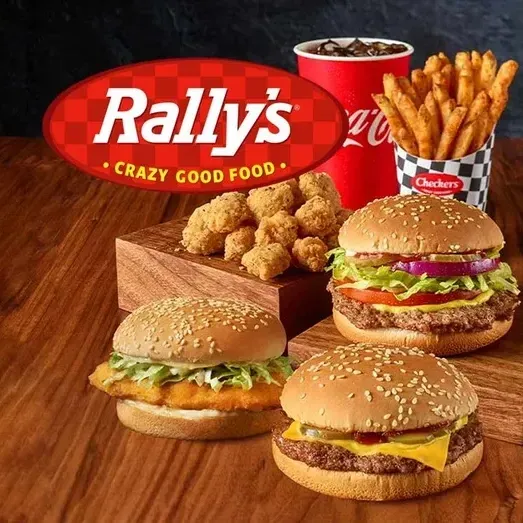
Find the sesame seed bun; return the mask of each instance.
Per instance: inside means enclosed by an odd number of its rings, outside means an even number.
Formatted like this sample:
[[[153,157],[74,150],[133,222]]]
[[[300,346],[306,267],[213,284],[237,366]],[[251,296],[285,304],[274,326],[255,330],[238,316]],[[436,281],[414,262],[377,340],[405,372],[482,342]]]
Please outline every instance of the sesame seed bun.
[[[156,406],[140,402],[120,399],[117,403],[117,414],[120,421],[124,426],[137,432],[157,437],[191,440],[208,440],[242,438],[268,432],[280,421],[282,416],[281,409],[271,409],[259,411],[237,411],[231,412],[209,411],[194,411],[180,410]]]
[[[339,231],[339,245],[349,251],[360,253],[427,254],[434,253],[456,253],[489,249],[502,246],[504,242],[502,232],[494,221],[485,213],[477,208],[454,199],[443,199],[432,195],[414,194],[390,197],[374,201],[353,213],[345,222]]]
[[[261,361],[280,356],[284,352],[286,344],[286,336],[284,328],[279,319],[253,304],[233,300],[202,298],[170,298],[142,306],[125,318],[116,331],[113,340],[114,351],[131,356],[146,358],[150,360],[191,367],[213,366],[228,362]]]
[[[512,326],[513,319],[501,321],[495,320],[490,329],[470,332],[460,332],[440,334],[419,332],[405,329],[391,328],[361,329],[351,323],[349,319],[334,308],[333,313],[333,320],[338,330],[344,337],[353,342],[374,343],[381,343],[398,347],[416,347],[439,356],[449,356],[467,353],[488,345],[495,342],[506,334]]]
[[[442,472],[432,469],[424,470],[418,473],[392,474],[368,474],[357,471],[346,472],[326,470],[315,467],[310,467],[303,462],[291,459],[280,451],[273,441],[272,446],[275,463],[282,472],[295,482],[314,491],[335,497],[377,501],[407,499],[441,492],[457,485],[465,480],[480,464],[483,454],[483,441],[478,444],[451,464],[446,466]]]
[[[330,429],[343,432],[384,432],[392,430],[402,431],[421,428],[455,420],[476,411],[478,398],[468,379],[446,360],[424,353],[421,349],[387,347],[383,345],[361,343],[338,347],[334,350],[318,353],[301,365],[284,386],[281,397],[282,408],[289,417],[301,423],[324,429]]]

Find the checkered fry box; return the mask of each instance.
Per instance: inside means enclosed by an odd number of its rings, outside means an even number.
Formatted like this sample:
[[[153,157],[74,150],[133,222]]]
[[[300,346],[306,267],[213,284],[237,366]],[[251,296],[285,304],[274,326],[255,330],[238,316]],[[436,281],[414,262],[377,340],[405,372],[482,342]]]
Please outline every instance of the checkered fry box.
[[[400,188],[400,194],[408,194],[419,193],[432,194],[446,198],[454,198],[485,210],[486,206],[491,166],[492,150],[495,138],[494,132],[482,148],[475,152],[458,159],[437,161],[417,157],[408,153],[394,142],[398,184]]]

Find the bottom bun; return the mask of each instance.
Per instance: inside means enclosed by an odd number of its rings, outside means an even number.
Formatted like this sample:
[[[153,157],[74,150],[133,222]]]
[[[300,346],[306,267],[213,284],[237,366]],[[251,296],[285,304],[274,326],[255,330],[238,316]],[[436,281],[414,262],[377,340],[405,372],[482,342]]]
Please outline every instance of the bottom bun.
[[[417,347],[427,352],[440,356],[448,356],[470,352],[490,344],[496,341],[506,334],[512,325],[513,320],[501,321],[495,321],[490,329],[472,332],[461,332],[442,334],[424,333],[410,330],[394,328],[360,329],[350,322],[347,317],[337,310],[333,310],[333,320],[339,332],[348,339],[355,342],[379,343],[401,347]]]
[[[204,440],[241,438],[263,433],[270,431],[281,419],[281,409],[274,409],[259,411],[245,411],[225,412],[210,410],[197,411],[179,410],[128,400],[117,400],[117,414],[121,423],[129,429],[152,436],[191,440]]]
[[[483,454],[483,441],[453,463],[446,466],[442,472],[431,469],[417,473],[403,474],[368,474],[357,471],[334,471],[311,467],[300,461],[294,460],[282,453],[273,441],[272,446],[274,459],[279,469],[292,480],[301,485],[314,491],[328,495],[343,498],[380,501],[405,499],[423,496],[444,491],[464,481],[480,464]]]

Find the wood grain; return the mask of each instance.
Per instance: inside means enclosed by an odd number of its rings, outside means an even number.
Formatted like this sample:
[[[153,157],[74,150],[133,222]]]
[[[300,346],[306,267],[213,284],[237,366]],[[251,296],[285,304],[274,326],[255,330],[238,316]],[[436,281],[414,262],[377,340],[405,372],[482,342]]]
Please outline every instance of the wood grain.
[[[144,229],[116,239],[116,252],[119,307],[129,312],[146,303],[173,296],[218,297],[251,301],[278,316],[285,327],[288,338],[293,337],[330,315],[332,307],[330,295],[326,290],[329,276],[325,273],[309,273],[293,268],[271,281],[264,281],[241,270],[237,262],[225,261],[221,255],[203,256],[191,254],[179,246],[187,219],[179,219]],[[302,303],[308,303],[304,309]],[[295,314],[299,308],[301,313]]]
[[[57,159],[41,140],[0,138],[0,387],[0,523],[208,522],[351,522],[514,522],[523,522],[523,447],[488,439],[483,464],[470,479],[452,491],[425,499],[383,504],[342,501],[318,495],[294,484],[275,469],[270,453],[268,435],[238,442],[192,443],[153,439],[124,430],[116,420],[114,401],[88,386],[87,375],[110,351],[112,334],[118,322],[114,238],[186,214],[206,200],[207,196],[179,196],[131,189],[92,179]],[[505,141],[496,142],[491,211],[507,236],[510,262],[522,268],[521,247],[523,191],[523,140]]]

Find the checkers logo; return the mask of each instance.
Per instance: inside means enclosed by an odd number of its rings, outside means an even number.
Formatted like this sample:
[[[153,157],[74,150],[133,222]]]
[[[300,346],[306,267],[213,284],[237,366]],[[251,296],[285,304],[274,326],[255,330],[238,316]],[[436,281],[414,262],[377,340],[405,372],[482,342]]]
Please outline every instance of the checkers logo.
[[[49,107],[44,118],[44,136],[56,152],[81,170],[99,178],[140,188],[178,192],[210,192],[247,189],[284,180],[307,171],[324,162],[343,144],[348,125],[344,110],[332,96],[314,83],[284,71],[252,63],[221,59],[170,59],[125,66],[90,77],[65,91]]]
[[[422,173],[414,176],[412,183],[413,187],[419,191],[426,194],[432,194],[440,196],[451,195],[461,191],[463,187],[463,181],[455,175],[439,173]]]

